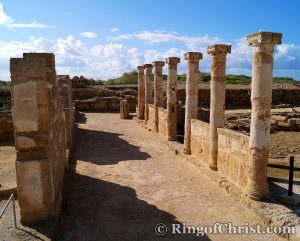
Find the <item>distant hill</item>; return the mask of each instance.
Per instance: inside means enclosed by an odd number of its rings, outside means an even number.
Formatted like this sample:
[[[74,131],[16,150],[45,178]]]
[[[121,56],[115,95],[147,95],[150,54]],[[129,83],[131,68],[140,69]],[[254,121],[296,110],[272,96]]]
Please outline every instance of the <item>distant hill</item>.
[[[137,84],[138,80],[138,75],[136,71],[133,71],[128,73],[124,73],[121,77],[114,79],[112,79],[108,80],[107,84],[110,85],[118,85]],[[229,74],[230,75],[226,75],[226,82],[227,84],[236,85],[249,85],[251,82],[251,78],[250,76]],[[295,79],[288,77],[274,77],[273,79],[273,83],[289,83],[300,84],[300,82],[295,80]],[[209,82],[211,77],[210,73],[200,72],[199,75],[199,82]],[[186,74],[182,74],[177,77],[179,83],[181,82],[185,82],[186,80]],[[167,75],[163,75],[163,80],[166,81],[167,79]]]

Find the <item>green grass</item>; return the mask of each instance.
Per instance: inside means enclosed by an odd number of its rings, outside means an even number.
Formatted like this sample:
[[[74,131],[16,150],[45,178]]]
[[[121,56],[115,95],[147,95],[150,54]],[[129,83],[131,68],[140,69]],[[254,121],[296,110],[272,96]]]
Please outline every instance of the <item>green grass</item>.
[[[7,81],[4,81],[0,80],[0,89],[9,90],[11,87],[11,83]]]
[[[274,77],[273,79],[273,83],[298,83],[298,84],[300,83],[292,78],[288,77]]]
[[[136,71],[133,71],[128,73],[124,73],[121,77],[114,79],[112,79],[106,82],[102,82],[103,85],[131,85],[135,84],[136,85],[138,81],[138,75]],[[235,85],[249,85],[251,82],[251,78],[250,76],[242,75],[228,74],[230,75],[226,75],[226,84]],[[300,82],[299,82],[292,78],[288,77],[274,77],[273,79],[273,83],[290,83],[299,84]],[[199,73],[199,82],[209,82],[210,80],[210,73],[200,72]],[[178,83],[182,83],[186,81],[186,74],[182,74],[177,76]],[[167,81],[167,75],[163,75],[163,82]]]
[[[226,82],[227,84],[236,85],[249,85],[251,82],[251,77],[243,75],[238,75],[228,74],[230,75],[226,75]]]

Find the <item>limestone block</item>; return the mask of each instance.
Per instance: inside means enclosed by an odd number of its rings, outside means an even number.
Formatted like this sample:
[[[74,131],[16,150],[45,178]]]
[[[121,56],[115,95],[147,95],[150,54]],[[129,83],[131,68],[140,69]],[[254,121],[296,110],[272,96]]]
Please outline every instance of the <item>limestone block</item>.
[[[128,104],[127,100],[121,100],[120,103],[120,118],[123,119],[128,119],[129,117],[129,111]]]
[[[52,191],[50,173],[50,168],[49,163],[47,159],[39,159],[41,160],[25,161],[27,162],[19,161],[16,162],[16,168],[18,188],[18,195],[19,203],[21,210],[22,218],[28,221],[35,218],[40,219],[47,215],[47,213],[52,202]]]
[[[288,117],[287,116],[273,115],[272,114],[271,119],[275,121],[286,122],[288,121]]]
[[[26,136],[17,136],[15,141],[16,147],[17,150],[24,149],[29,149],[37,146],[36,145],[36,144],[34,140],[30,138],[24,137]]]

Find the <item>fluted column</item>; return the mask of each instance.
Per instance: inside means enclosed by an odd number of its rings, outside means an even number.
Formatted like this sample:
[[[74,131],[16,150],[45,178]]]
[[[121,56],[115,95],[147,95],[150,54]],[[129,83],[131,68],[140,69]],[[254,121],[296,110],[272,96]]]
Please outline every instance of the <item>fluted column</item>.
[[[152,64],[154,68],[154,95],[155,121],[155,126],[154,124],[155,131],[158,131],[158,107],[162,107],[163,91],[163,82],[162,71],[164,64],[164,62],[162,61],[154,61]]]
[[[208,47],[207,51],[212,57],[211,67],[210,100],[210,120],[209,155],[209,167],[213,170],[217,170],[218,143],[218,139],[217,128],[221,128],[224,127],[224,115],[225,107],[226,77],[226,55],[231,52],[231,45],[226,45],[213,45]]]
[[[189,52],[184,54],[185,60],[187,60],[187,67],[186,92],[185,115],[185,127],[184,140],[183,153],[188,154],[192,153],[191,152],[190,144],[191,140],[191,119],[197,119],[198,96],[198,90],[199,68],[199,60],[202,59],[202,53],[196,52]]]
[[[274,48],[275,44],[281,44],[282,34],[278,33],[264,32],[259,32],[248,36],[247,37],[248,46],[249,45],[253,46],[252,74],[251,93],[252,113],[251,114],[250,138],[249,147],[249,169],[246,193],[251,199],[260,200],[269,197],[269,192],[267,178],[268,150],[268,141],[270,134],[270,123],[272,91],[273,68],[274,56]]]
[[[152,68],[153,68],[152,64],[146,64],[144,65],[145,73],[145,123],[146,125],[149,118],[149,115],[148,104],[152,104],[153,102],[153,91],[152,74]]]
[[[176,104],[177,96],[177,66],[179,62],[180,64],[180,58],[174,57],[170,57],[165,59],[165,61],[168,65],[167,89],[167,130],[168,140],[175,141],[177,140],[177,108]]]
[[[145,115],[145,83],[144,68],[143,66],[139,66],[137,67],[138,73],[138,119],[144,119]]]

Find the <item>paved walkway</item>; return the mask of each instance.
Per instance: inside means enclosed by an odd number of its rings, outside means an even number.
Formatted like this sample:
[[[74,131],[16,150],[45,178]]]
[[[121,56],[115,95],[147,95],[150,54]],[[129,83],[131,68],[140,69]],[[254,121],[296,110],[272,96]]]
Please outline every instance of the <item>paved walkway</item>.
[[[154,228],[157,223],[164,223],[170,228],[172,224],[181,225],[180,232],[183,226],[197,226],[212,225],[218,222],[222,223],[231,222],[235,225],[242,225],[248,222],[250,226],[261,222],[246,209],[235,201],[223,190],[205,176],[190,162],[185,160],[183,156],[173,154],[156,134],[147,131],[132,120],[120,120],[118,114],[85,113],[81,115],[78,127],[75,150],[65,186],[65,201],[57,239],[61,241],[102,241],[116,240],[114,241],[177,240],[231,240],[283,240],[276,235],[209,235],[202,237],[191,234],[172,234],[168,232],[163,238],[155,235]]]

